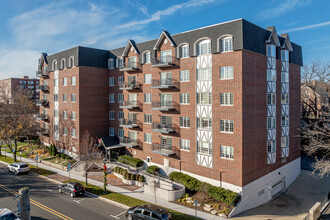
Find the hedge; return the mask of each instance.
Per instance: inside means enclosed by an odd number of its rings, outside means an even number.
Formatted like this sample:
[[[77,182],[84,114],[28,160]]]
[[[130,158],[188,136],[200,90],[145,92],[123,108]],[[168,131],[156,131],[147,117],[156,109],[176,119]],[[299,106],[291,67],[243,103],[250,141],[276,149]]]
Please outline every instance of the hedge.
[[[145,180],[144,176],[140,174],[134,174],[127,171],[129,170],[125,169],[124,169],[118,166],[117,165],[114,169],[115,172],[119,174],[123,175],[123,178],[129,180],[135,180],[140,182],[144,182]]]
[[[160,169],[158,166],[152,165],[153,166],[149,166],[146,170],[147,173],[154,174],[158,174]]]
[[[121,155],[123,156],[119,156],[118,159],[119,162],[129,165],[133,167],[138,167],[143,166],[143,160],[129,156],[125,155]]]
[[[231,191],[220,187],[213,186],[207,183],[203,182],[200,181],[195,178],[185,174],[177,172],[171,172],[169,176],[172,181],[178,182],[182,184],[188,189],[192,191],[199,191],[207,193],[209,196],[219,201],[221,201],[227,204],[236,203],[239,201],[234,201],[237,197],[237,193]]]

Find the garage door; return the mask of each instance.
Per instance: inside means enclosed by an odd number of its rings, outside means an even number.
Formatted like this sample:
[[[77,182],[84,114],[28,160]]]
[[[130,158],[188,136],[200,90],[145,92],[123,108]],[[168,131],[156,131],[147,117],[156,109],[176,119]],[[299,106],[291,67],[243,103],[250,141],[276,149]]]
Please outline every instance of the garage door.
[[[280,192],[283,188],[283,181],[280,181],[278,182],[272,186],[272,192],[271,190],[272,197],[273,199],[274,195],[275,195]]]

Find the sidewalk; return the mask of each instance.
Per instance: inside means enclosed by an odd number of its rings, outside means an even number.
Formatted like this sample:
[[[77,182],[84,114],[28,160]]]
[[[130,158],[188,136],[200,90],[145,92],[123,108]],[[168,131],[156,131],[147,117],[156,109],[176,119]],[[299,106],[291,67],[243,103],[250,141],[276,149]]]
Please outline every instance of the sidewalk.
[[[155,202],[155,196],[145,195],[143,192],[143,187],[133,191],[126,190],[112,185],[108,185],[107,188],[108,190],[119,193],[154,204]],[[179,212],[193,216],[195,216],[195,209],[193,209],[175,204],[161,199],[156,198],[156,204]],[[223,220],[226,219],[221,217],[203,212],[198,211],[196,216],[202,219],[213,220]],[[68,176],[70,174],[67,172],[38,162],[38,167],[55,172],[64,176]],[[85,177],[75,174],[71,172],[69,177],[81,181],[85,182]],[[103,188],[103,182],[101,182],[88,178],[88,183],[94,185],[98,186]],[[31,159],[21,158],[21,161],[35,165],[36,165],[36,161]],[[12,157],[14,156],[11,154],[7,153],[7,156]],[[18,155],[17,159],[20,159]]]

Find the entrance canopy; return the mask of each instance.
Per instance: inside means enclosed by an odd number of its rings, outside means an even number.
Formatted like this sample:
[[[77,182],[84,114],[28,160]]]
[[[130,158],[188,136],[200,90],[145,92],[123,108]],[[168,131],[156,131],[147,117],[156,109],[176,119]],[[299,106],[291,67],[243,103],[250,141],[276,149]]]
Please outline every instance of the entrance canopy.
[[[109,150],[124,147],[119,144],[119,138],[116,136],[112,137],[103,137],[99,139],[99,146],[103,146],[106,150]]]

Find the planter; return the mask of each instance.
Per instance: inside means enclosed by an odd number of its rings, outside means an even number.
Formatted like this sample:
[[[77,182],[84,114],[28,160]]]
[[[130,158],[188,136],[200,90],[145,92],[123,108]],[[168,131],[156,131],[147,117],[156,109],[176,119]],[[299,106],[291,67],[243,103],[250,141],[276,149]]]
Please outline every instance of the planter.
[[[136,185],[140,187],[144,187],[145,183],[146,182],[142,182],[136,181]]]
[[[124,176],[118,173],[114,172],[113,172],[114,175],[119,178],[124,179],[123,177]]]
[[[135,185],[136,180],[135,182],[135,180],[130,180],[122,179],[123,183],[124,183],[128,185]]]

